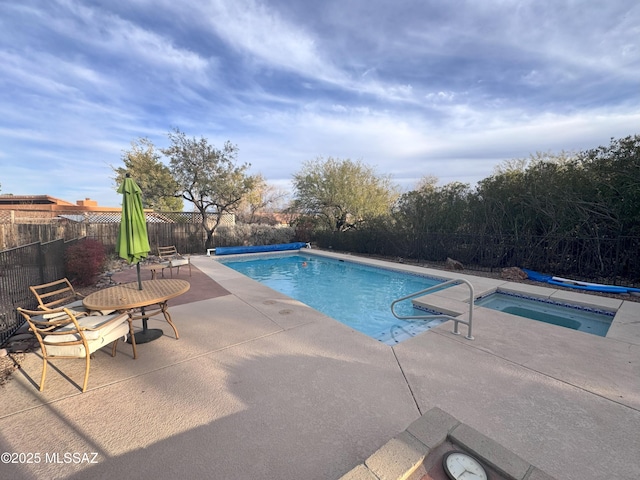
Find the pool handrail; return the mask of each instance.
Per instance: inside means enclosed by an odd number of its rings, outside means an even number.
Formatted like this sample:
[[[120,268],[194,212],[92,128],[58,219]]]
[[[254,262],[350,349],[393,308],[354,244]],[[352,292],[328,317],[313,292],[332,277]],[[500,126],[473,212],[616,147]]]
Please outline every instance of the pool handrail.
[[[469,340],[473,340],[472,331],[472,327],[474,300],[474,289],[472,284],[464,279],[460,278],[450,280],[394,300],[391,304],[391,311],[394,316],[401,320],[424,319],[429,319],[444,318],[454,321],[454,328],[452,333],[456,335],[461,334],[458,330],[458,324],[461,323],[468,326],[468,331],[465,338]],[[399,302],[430,293],[443,287],[463,283],[469,287],[470,293],[468,322],[448,314],[416,315],[406,316],[397,314],[394,309],[395,305]]]

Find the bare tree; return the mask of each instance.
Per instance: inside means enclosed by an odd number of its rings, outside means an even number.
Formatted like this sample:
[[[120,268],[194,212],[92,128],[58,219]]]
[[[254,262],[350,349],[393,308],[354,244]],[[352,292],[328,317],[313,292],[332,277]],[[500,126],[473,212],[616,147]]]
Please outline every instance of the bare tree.
[[[215,231],[219,225],[225,213],[235,212],[243,198],[252,190],[257,178],[246,174],[249,164],[237,165],[237,157],[238,147],[227,141],[222,149],[218,149],[208,143],[206,138],[188,138],[181,130],[176,129],[168,134],[171,144],[168,148],[161,150],[163,154],[170,158],[170,170],[177,183],[178,188],[175,194],[192,203],[202,217],[202,227],[208,233],[205,248],[213,248]]]

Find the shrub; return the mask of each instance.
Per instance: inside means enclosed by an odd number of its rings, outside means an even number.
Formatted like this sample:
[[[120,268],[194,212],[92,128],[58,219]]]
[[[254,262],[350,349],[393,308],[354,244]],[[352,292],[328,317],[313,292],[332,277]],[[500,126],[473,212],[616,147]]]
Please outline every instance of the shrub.
[[[237,224],[233,226],[220,226],[216,231],[215,242],[216,246],[265,245],[293,242],[294,230],[290,227],[285,227],[256,224],[247,225],[245,224]]]
[[[106,258],[104,246],[97,240],[88,238],[79,241],[74,245],[67,248],[65,254],[65,265],[66,275],[71,282],[79,286],[86,286],[92,284],[101,272],[106,262]]]

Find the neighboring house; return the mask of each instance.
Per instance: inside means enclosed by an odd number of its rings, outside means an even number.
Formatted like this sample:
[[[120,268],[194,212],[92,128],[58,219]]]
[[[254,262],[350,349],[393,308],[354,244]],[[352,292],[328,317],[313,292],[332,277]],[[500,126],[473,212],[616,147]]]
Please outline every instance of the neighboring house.
[[[0,195],[0,224],[24,224],[29,223],[33,224],[72,223],[119,223],[121,219],[121,207],[107,207],[99,206],[97,201],[87,198],[83,200],[78,200],[75,204],[47,195]],[[176,223],[178,217],[182,222],[193,223],[200,223],[198,214],[196,219],[193,214],[188,212],[162,213],[154,212],[150,209],[145,209],[147,223]],[[235,215],[224,213],[221,224],[226,225],[235,225]]]
[[[0,195],[0,223],[52,223],[60,221],[61,215],[66,214],[84,215],[98,212],[116,217],[120,215],[121,207],[104,207],[98,206],[97,202],[88,198],[78,201],[74,204],[48,195]]]

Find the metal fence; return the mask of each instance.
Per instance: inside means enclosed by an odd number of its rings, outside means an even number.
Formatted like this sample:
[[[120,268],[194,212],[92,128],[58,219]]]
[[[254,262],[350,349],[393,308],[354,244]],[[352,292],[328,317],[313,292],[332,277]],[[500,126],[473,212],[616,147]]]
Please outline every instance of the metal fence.
[[[55,241],[44,243],[38,242],[0,252],[0,346],[23,324],[24,320],[16,311],[16,307],[37,308],[37,302],[29,290],[29,286],[45,283],[65,277],[64,256],[65,250],[70,246],[76,243],[77,239],[69,241],[60,239]]]
[[[399,257],[420,262],[444,263],[447,257],[460,261],[470,270],[483,271],[492,271],[514,266],[525,268],[559,276],[594,282],[634,286],[640,285],[640,237],[620,237],[610,238],[588,237],[552,237],[496,235],[449,234],[421,232],[412,235],[380,230],[369,230],[334,233],[327,232],[318,234],[314,239],[320,247],[371,255]]]
[[[66,277],[64,257],[65,250],[81,238],[89,238],[97,240],[103,244],[106,254],[116,256],[115,247],[119,223],[86,223],[80,231],[75,224],[67,225],[68,230],[57,224],[52,232],[46,231],[45,239],[53,232],[63,237],[53,241],[36,242],[2,251],[0,251],[0,346],[21,326],[23,318],[16,313],[16,307],[35,308],[37,304],[28,287]],[[148,223],[147,227],[152,255],[156,253],[158,246],[175,245],[178,251],[185,254],[203,254],[206,236],[201,224],[190,222],[177,222],[175,223]],[[239,228],[239,233],[260,244],[261,240],[271,243],[285,243],[290,240],[288,230],[282,235],[277,235],[282,229],[263,226],[257,229]],[[20,225],[25,236],[31,231],[36,239],[48,228],[46,224]],[[231,235],[225,235],[221,240],[220,246],[225,245],[227,241],[236,242],[230,245],[242,244],[243,240]],[[80,233],[78,237],[69,240],[71,233]],[[272,231],[267,235],[258,235],[267,232]]]
[[[80,231],[75,224],[62,228],[58,225],[51,225],[52,231],[63,237],[52,241],[30,243],[22,246],[0,251],[0,346],[23,324],[23,319],[16,311],[16,307],[35,308],[37,303],[28,286],[50,282],[66,276],[64,259],[66,249],[81,238],[89,238],[98,240],[103,244],[108,255],[115,255],[115,245],[118,233],[119,223],[86,223]],[[147,225],[152,255],[156,252],[158,246],[175,245],[180,253],[203,253],[205,236],[201,225],[192,223],[153,223]],[[43,233],[49,226],[40,224],[19,226],[24,230],[30,230],[37,237],[41,235],[48,239],[50,232]],[[70,232],[83,235],[66,241]]]
[[[317,234],[313,240],[321,247],[363,254],[405,258],[421,262],[443,263],[449,257],[462,262],[467,270],[490,271],[516,266],[576,279],[616,285],[640,286],[640,237],[599,238],[595,237],[524,237],[492,235],[448,234],[420,232],[416,235],[408,235],[397,232],[377,230],[335,233],[327,232]],[[65,277],[64,251],[78,239],[68,240],[61,239],[49,242],[38,242],[0,252],[0,346],[22,323],[15,309],[19,306],[35,308],[35,300],[27,287]],[[156,246],[175,245],[180,253],[203,253],[204,234],[200,225],[192,223],[158,223],[147,225],[153,254]],[[87,238],[94,238],[103,243],[107,252],[115,252],[118,224],[89,224]]]

